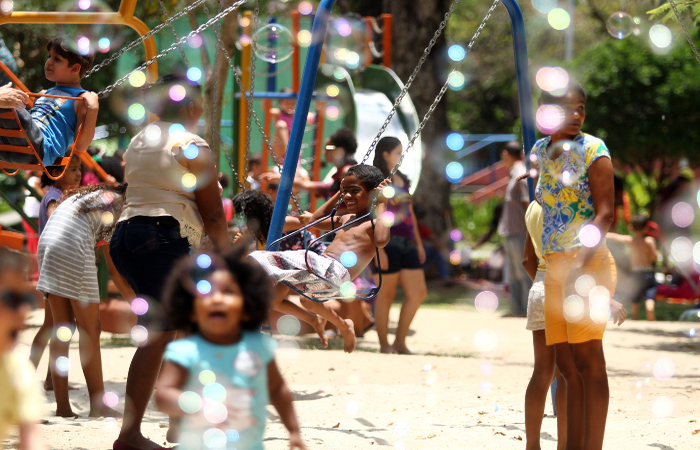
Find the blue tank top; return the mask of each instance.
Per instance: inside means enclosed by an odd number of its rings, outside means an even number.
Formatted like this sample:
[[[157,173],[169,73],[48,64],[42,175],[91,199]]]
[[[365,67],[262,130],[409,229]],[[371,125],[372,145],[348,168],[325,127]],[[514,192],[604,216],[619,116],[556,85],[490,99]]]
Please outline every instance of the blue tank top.
[[[44,137],[44,143],[43,148],[44,152],[43,163],[46,166],[53,164],[56,159],[65,155],[66,151],[74,141],[78,121],[73,100],[45,97],[39,97],[30,110],[33,121],[41,130]],[[57,86],[47,90],[46,94],[75,97],[86,90],[79,87]]]

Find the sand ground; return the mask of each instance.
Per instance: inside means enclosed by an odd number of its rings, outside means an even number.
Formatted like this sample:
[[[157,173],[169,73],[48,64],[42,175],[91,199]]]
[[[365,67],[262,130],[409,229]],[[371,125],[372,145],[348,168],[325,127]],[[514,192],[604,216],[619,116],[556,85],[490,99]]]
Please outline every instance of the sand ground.
[[[309,449],[367,449],[392,446],[398,449],[525,449],[523,402],[533,363],[531,332],[525,331],[525,319],[506,319],[461,307],[423,308],[413,323],[409,345],[415,356],[379,355],[376,332],[369,332],[352,355],[338,350],[315,350],[315,339],[296,338],[285,342],[276,359],[296,398],[295,405]],[[604,449],[700,449],[700,340],[686,335],[692,323],[628,322],[619,327],[609,324],[604,342],[610,381],[611,398]],[[41,426],[52,449],[110,449],[118,431],[118,422],[89,418],[65,419],[50,416],[55,407],[52,394],[47,394],[47,424]],[[126,374],[134,350],[126,338],[105,333],[102,353],[106,390],[117,393],[120,399],[118,409],[123,410]],[[73,364],[69,379],[81,388],[70,393],[75,412],[87,415],[87,393],[79,363],[77,341],[72,342],[70,357]],[[269,408],[265,447],[270,450],[287,449],[286,432],[273,409]],[[163,416],[151,402],[144,421],[144,434],[163,444],[166,429],[158,426]],[[556,423],[549,400],[541,435],[542,449],[556,449]],[[31,326],[21,335],[21,343],[30,343],[43,316],[43,309],[32,313]],[[46,373],[47,351],[38,370],[38,380]],[[669,363],[666,357],[676,366],[672,377],[668,378]],[[398,309],[392,310],[392,319],[398,319]]]

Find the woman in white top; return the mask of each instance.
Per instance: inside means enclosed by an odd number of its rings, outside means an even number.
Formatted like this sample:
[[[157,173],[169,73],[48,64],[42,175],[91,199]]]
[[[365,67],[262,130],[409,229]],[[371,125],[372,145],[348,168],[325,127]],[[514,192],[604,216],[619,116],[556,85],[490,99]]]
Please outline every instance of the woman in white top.
[[[128,184],[125,207],[110,244],[110,251],[116,267],[133,288],[137,296],[147,299],[148,305],[147,311],[139,317],[139,330],[145,339],[134,355],[127,378],[124,422],[119,436],[113,446],[113,450],[151,449],[160,447],[141,434],[140,426],[160,368],[166,344],[175,338],[175,332],[163,316],[160,300],[162,287],[175,262],[198,247],[203,232],[207,234],[218,252],[228,251],[231,246],[217,183],[217,171],[209,146],[203,139],[193,133],[203,112],[201,87],[180,75],[167,75],[144,91],[145,103],[149,110],[161,119],[145,127],[131,142],[125,154],[125,180]]]

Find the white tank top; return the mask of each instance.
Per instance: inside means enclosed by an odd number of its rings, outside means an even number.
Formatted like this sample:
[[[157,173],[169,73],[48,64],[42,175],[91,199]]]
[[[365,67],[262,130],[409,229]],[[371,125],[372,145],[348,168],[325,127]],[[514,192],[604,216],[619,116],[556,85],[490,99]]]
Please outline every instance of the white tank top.
[[[210,151],[209,145],[201,137],[189,132],[178,133],[173,137],[169,132],[172,123],[158,121],[149,125],[133,138],[124,155],[125,165],[125,180],[128,184],[126,195],[126,205],[120,219],[122,221],[138,216],[156,217],[171,216],[179,222],[181,236],[187,238],[193,250],[199,248],[203,227],[203,222],[196,203],[194,191],[196,184],[194,176],[175,159],[191,144],[196,145],[200,151]]]

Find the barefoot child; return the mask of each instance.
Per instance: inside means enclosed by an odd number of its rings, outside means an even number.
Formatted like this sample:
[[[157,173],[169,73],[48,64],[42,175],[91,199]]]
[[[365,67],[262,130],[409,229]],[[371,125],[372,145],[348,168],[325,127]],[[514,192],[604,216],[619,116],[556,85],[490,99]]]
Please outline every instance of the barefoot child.
[[[630,249],[630,268],[633,274],[634,282],[632,291],[629,296],[632,303],[632,320],[638,320],[639,316],[640,303],[644,300],[646,311],[646,317],[649,322],[655,320],[655,299],[658,286],[656,281],[654,268],[658,255],[655,238],[647,235],[648,216],[635,214],[630,223],[634,236],[630,236],[607,232],[607,239],[628,245]]]
[[[273,404],[289,433],[289,449],[306,449],[300,433],[292,401],[293,397],[285,383],[274,360],[275,341],[260,332],[260,326],[267,320],[267,311],[272,294],[268,278],[258,265],[247,261],[245,247],[239,246],[222,257],[203,253],[185,258],[173,271],[166,285],[164,299],[168,316],[174,327],[192,333],[189,337],[171,342],[167,346],[164,363],[156,386],[156,402],[160,410],[171,417],[171,429],[168,436],[169,440],[181,442],[181,448],[213,448],[212,439],[217,438],[216,448],[247,450],[262,450],[268,403]],[[178,439],[172,425],[181,422],[182,431]],[[223,410],[222,419],[213,419],[209,412]]]
[[[19,425],[19,448],[37,450],[45,449],[38,422],[43,412],[44,400],[39,387],[34,381],[34,368],[26,358],[17,354],[14,350],[19,333],[24,327],[24,322],[34,302],[31,286],[26,283],[26,274],[29,261],[23,256],[0,247],[0,443],[8,437],[9,426]]]
[[[51,179],[45,174],[41,174],[41,187],[45,189],[45,194],[40,204],[39,217],[39,238],[44,229],[49,218],[57,206],[58,202],[65,192],[79,186],[81,179],[81,160],[75,155],[71,160],[67,169],[62,177],[55,181]],[[36,368],[43,356],[43,352],[53,331],[53,318],[49,301],[45,301],[45,308],[44,321],[39,329],[32,343],[30,357],[30,359]],[[49,366],[44,387],[48,391],[53,390],[53,385]]]
[[[66,417],[77,416],[71,409],[68,394],[68,372],[56,360],[67,358],[74,317],[80,330],[79,344],[83,371],[85,375],[90,401],[90,417],[117,416],[117,412],[105,406],[102,400],[104,393],[100,346],[99,292],[95,262],[95,246],[100,240],[109,241],[123,208],[126,185],[115,187],[104,185],[91,185],[76,189],[66,194],[49,219],[39,241],[38,258],[40,275],[36,288],[47,296],[53,318],[54,329],[50,346],[50,364],[57,405],[56,415]],[[134,297],[127,283],[114,269],[110,274],[126,299]],[[105,257],[109,259],[109,253],[104,251]]]
[[[81,87],[80,81],[93,63],[94,54],[83,55],[77,52],[77,44],[64,37],[56,37],[47,43],[48,59],[44,67],[46,79],[57,84],[41,94],[70,97],[81,97],[85,101],[77,101],[63,98],[45,97],[38,98],[30,110],[17,109],[16,112],[29,140],[45,166],[53,164],[55,160],[64,156],[74,141],[81,123],[82,130],[75,148],[76,152],[85,152],[93,139],[99,106],[97,93],[87,91]],[[10,152],[0,152],[0,158],[11,163],[32,163],[37,161],[33,154]],[[0,137],[0,144],[19,146],[26,146],[25,138]],[[17,123],[14,119],[0,119],[0,129],[17,129]],[[0,109],[0,114],[10,110]]]
[[[305,294],[320,299],[338,296],[341,285],[356,278],[375,256],[375,246],[382,249],[390,239],[389,228],[380,220],[371,219],[356,223],[350,227],[337,232],[333,240],[322,255],[302,250],[273,252],[269,251],[259,251],[251,253],[250,257],[258,261],[276,283],[274,302],[281,302],[291,290],[282,281],[288,282]],[[379,169],[373,166],[360,164],[350,167],[341,183],[340,190],[312,215],[303,217],[301,223],[309,223],[328,215],[341,197],[347,208],[348,214],[324,221],[314,226],[322,231],[340,227],[369,212],[374,195],[380,195],[380,201],[375,210],[376,217],[380,217],[386,210],[386,199],[381,194],[382,189],[390,184]],[[343,320],[327,304],[315,302],[302,297],[301,301],[303,307],[329,320],[340,332],[345,342],[344,348],[347,353],[354,351],[356,343],[353,322],[348,319]],[[342,255],[347,252],[353,256],[354,264],[346,268],[340,261]],[[323,274],[333,285],[319,279],[317,275],[308,271],[305,253],[309,258],[308,264],[314,268],[314,272]],[[371,222],[375,222],[374,229]]]

